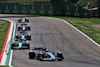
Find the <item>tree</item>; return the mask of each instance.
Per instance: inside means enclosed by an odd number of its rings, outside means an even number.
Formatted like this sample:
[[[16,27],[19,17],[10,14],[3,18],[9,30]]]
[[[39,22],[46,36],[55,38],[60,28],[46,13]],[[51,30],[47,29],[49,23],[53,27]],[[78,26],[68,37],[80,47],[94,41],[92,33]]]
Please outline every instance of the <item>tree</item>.
[[[76,3],[80,0],[51,0],[51,3],[60,4],[66,4],[71,5]]]
[[[69,0],[71,4],[74,4],[78,2],[80,0]]]
[[[100,19],[100,0],[98,0],[98,16]]]
[[[98,0],[98,7],[100,10],[100,0]]]
[[[63,1],[65,0],[51,0],[51,3],[56,4],[60,4],[65,3]]]

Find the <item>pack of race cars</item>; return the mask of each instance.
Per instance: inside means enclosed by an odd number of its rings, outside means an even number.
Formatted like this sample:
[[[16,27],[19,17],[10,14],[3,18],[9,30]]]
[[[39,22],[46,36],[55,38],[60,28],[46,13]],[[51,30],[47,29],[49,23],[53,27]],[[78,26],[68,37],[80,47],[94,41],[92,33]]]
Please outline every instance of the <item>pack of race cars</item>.
[[[31,40],[31,34],[28,32],[31,30],[31,26],[29,24],[25,24],[29,22],[29,19],[27,18],[22,18],[22,17],[18,19],[18,22],[21,23],[19,26],[17,26],[18,33],[15,34],[15,39],[11,44],[11,49],[30,49],[30,41],[28,40]],[[56,61],[54,60],[62,61],[64,58],[63,54],[60,52],[55,53],[51,51],[46,48],[42,47],[35,47],[37,48],[33,48],[33,49],[29,51],[29,59],[34,59],[42,61]]]
[[[27,31],[30,31],[31,28],[29,24],[25,24],[30,21],[29,20],[28,18],[24,18],[22,17],[18,19],[18,22],[22,24],[19,24],[19,26],[17,26],[18,31],[18,35],[16,32],[15,39],[16,40],[11,43],[11,49],[29,49],[30,47],[30,42],[26,40],[31,40],[31,34]]]

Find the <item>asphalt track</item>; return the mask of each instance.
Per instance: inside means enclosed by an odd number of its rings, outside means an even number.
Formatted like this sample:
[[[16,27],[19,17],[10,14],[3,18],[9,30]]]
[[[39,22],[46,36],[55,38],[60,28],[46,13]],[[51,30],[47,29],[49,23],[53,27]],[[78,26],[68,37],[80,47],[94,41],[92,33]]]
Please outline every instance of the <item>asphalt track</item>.
[[[15,67],[100,67],[100,48],[84,36],[73,28],[66,23],[62,21],[56,19],[43,17],[28,17],[30,21],[29,24],[31,25],[31,29],[30,34],[31,32],[32,40],[30,41],[30,45],[31,49],[34,47],[45,47],[51,50],[56,52],[61,51],[64,55],[65,59],[62,61],[42,61],[42,62],[38,60],[33,60],[33,59],[31,60],[29,59],[28,54],[29,50],[14,50],[12,62],[12,66]],[[12,17],[8,19],[14,20],[17,24],[19,24],[18,22],[18,18],[17,18]],[[15,32],[18,33],[18,31]]]

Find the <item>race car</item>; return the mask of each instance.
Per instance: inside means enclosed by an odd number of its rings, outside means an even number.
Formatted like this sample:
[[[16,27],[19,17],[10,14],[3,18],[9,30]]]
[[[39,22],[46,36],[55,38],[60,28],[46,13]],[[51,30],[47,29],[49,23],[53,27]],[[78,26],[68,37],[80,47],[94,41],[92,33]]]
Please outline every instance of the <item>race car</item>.
[[[18,26],[18,31],[29,31],[30,29],[30,25],[26,24],[22,24]]]
[[[23,31],[19,32],[17,35],[16,33],[15,39],[18,40],[31,40],[31,34],[25,31]]]
[[[18,19],[18,22],[21,23],[29,22],[29,19],[25,17],[22,17]]]
[[[29,58],[32,59],[36,59],[42,61],[56,61],[54,60],[63,61],[61,60],[65,58],[64,57],[61,52],[58,52],[56,56],[55,57],[55,53],[50,51],[45,48],[33,48],[29,53]]]
[[[11,45],[11,49],[29,49],[30,47],[30,42],[28,41],[17,40],[19,41],[12,42]]]

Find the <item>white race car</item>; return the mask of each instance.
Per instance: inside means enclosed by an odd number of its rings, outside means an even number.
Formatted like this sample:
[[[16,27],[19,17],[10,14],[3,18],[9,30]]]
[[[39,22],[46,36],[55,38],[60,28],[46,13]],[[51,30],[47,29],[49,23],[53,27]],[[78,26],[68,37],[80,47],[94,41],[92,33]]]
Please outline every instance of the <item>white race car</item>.
[[[30,25],[26,24],[22,24],[18,26],[18,31],[30,31],[31,29]]]
[[[20,31],[22,32],[17,33],[15,37],[16,40],[21,40],[19,39],[24,40],[31,40],[31,34],[30,33],[25,31]]]
[[[36,59],[42,61],[56,61],[54,60],[63,61],[61,60],[65,58],[64,57],[62,53],[60,52],[56,53],[58,54],[56,56],[55,53],[48,50],[45,49],[47,48],[43,48],[39,47],[41,48],[33,48],[29,53],[29,58],[32,59]]]
[[[18,19],[18,22],[21,23],[29,22],[29,19],[25,17],[22,17]]]

